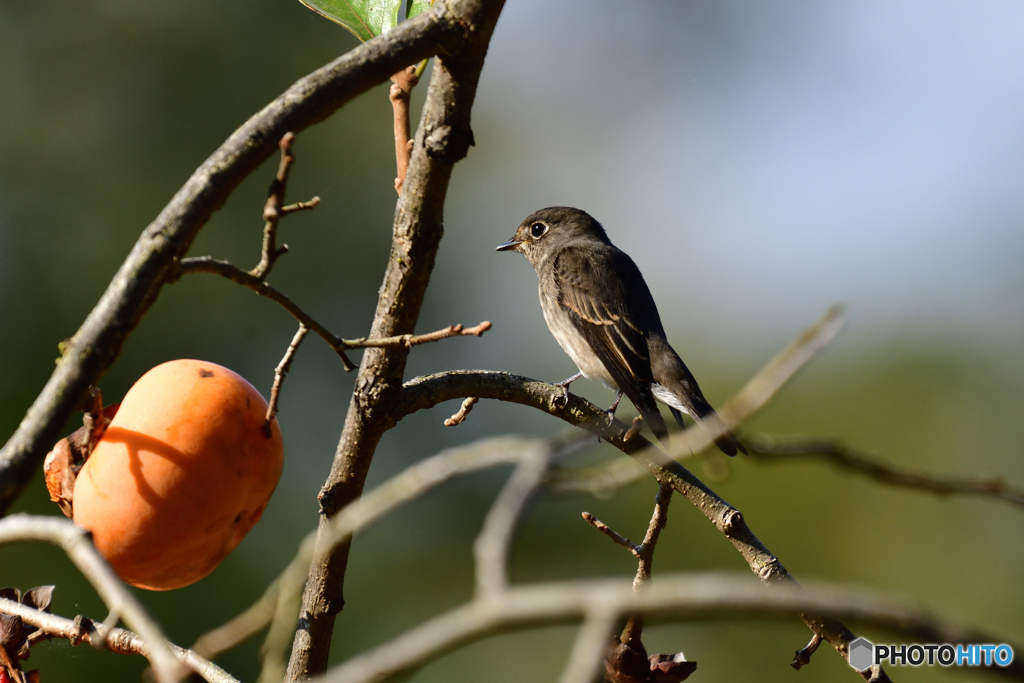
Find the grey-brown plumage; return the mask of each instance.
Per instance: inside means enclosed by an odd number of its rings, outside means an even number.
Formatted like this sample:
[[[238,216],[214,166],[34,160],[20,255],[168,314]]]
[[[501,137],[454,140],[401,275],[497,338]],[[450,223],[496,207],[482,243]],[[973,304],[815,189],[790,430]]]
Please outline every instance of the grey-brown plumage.
[[[611,244],[602,226],[586,212],[570,207],[550,207],[531,214],[519,227],[514,238],[496,249],[521,251],[537,271],[542,312],[551,333],[584,375],[618,388],[631,400],[657,437],[664,438],[668,432],[655,401],[666,403],[681,426],[681,413],[686,413],[699,424],[714,413],[687,367],[668,343],[655,302],[637,266],[629,256]],[[731,433],[715,442],[729,456],[745,449]]]

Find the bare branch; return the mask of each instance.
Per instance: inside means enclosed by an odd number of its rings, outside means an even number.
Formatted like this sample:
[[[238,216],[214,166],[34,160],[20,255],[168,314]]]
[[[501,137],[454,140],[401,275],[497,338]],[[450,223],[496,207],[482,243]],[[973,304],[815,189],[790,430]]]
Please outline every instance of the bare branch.
[[[264,429],[269,435],[270,425],[276,414],[280,390],[285,376],[289,370],[290,366],[298,347],[309,330],[304,324],[300,323],[299,327],[288,347],[285,354],[275,370],[275,377],[271,391],[271,395],[265,419]]]
[[[422,344],[437,341],[455,336],[481,336],[493,326],[489,321],[484,321],[473,327],[467,328],[460,324],[454,324],[440,330],[420,335],[406,334],[380,338],[370,338],[364,337],[351,340],[343,340],[345,347],[350,349],[363,348],[411,347]]]
[[[347,372],[357,368],[345,354],[346,349],[375,348],[409,347],[454,336],[480,336],[491,327],[491,322],[485,321],[472,328],[465,328],[461,325],[452,325],[437,331],[421,335],[406,334],[380,338],[369,338],[365,337],[348,340],[337,337],[298,306],[286,295],[261,279],[231,263],[208,256],[185,258],[180,263],[179,276],[200,272],[216,274],[242,285],[278,303],[297,320],[324,339],[340,357]]]
[[[347,357],[344,352],[348,347],[343,340],[332,333],[306,313],[286,295],[259,278],[229,262],[207,256],[182,259],[180,263],[179,275],[183,276],[190,273],[203,272],[219,275],[247,287],[257,293],[278,303],[297,320],[324,339],[340,357],[346,370],[352,370],[356,367]]]
[[[133,596],[94,548],[87,533],[68,520],[52,517],[42,517],[19,514],[0,520],[0,545],[16,542],[34,541],[50,543],[61,548],[96,590],[112,613],[122,615],[126,624],[140,635],[144,642],[158,682],[167,683],[181,680],[185,672],[172,652],[162,631]]]
[[[304,537],[296,556],[263,597],[258,604],[272,601],[275,605],[273,619],[264,647],[264,666],[260,681],[280,681],[283,668],[282,650],[293,635],[299,600],[310,567],[361,530],[394,509],[458,475],[502,465],[516,464],[550,451],[550,445],[544,440],[513,437],[500,437],[480,441],[463,447],[445,451],[415,464],[347,506],[330,519],[330,523]],[[248,611],[254,619],[262,618],[267,612],[255,606]],[[250,624],[251,629],[257,630],[266,625],[266,621]]]
[[[412,89],[418,84],[422,70],[414,64],[398,72],[391,77],[393,83],[389,91],[389,98],[392,104],[393,110],[397,176],[395,180],[395,188],[400,196],[404,184],[413,146],[410,122],[409,105]]]
[[[667,513],[674,489],[668,483],[661,483],[655,499],[655,507],[643,542],[639,547],[639,566],[633,585],[635,590],[649,582],[653,563],[653,556],[661,531],[668,525]]]
[[[804,365],[820,351],[828,346],[845,325],[847,319],[843,306],[833,305],[824,315],[773,358],[736,394],[727,401],[716,414],[703,419],[703,429],[692,428],[673,434],[668,449],[669,456],[676,460],[687,458],[707,450],[720,437],[736,429],[741,423],[763,407]]]
[[[460,54],[478,43],[473,2],[435,2],[431,8],[380,36],[363,44],[324,67],[298,81],[239,128],[193,174],[155,220],[146,228],[101,298],[75,335],[64,345],[61,358],[49,380],[0,454],[0,513],[4,513],[36,471],[88,387],[96,383],[118,355],[125,340],[147,310],[167,280],[176,274],[176,261],[186,253],[199,230],[241,182],[277,149],[277,143],[287,131],[299,132],[324,119],[359,94],[388,79],[394,72],[437,53]],[[443,141],[435,130],[429,143],[432,150],[443,148]]]
[[[667,524],[667,512],[674,490],[670,483],[661,483],[656,496],[654,509],[644,541],[638,548],[637,555],[639,559],[637,572],[633,582],[633,591],[638,591],[650,583],[655,549],[661,532]],[[644,622],[643,614],[631,614],[620,637],[621,642],[637,650],[643,651],[641,639]]]
[[[320,197],[315,197],[309,201],[283,207],[289,170],[295,159],[290,150],[295,138],[294,133],[288,132],[281,138],[279,145],[281,156],[277,173],[268,193],[268,198],[264,207],[263,216],[265,222],[260,263],[249,272],[258,279],[265,280],[277,258],[288,251],[288,245],[276,246],[276,233],[280,219],[286,215],[297,211],[315,208],[320,202]]]
[[[561,387],[505,373],[481,371],[454,371],[414,379],[405,384],[401,403],[396,411],[396,419],[417,410],[431,407],[442,401],[471,396],[496,399],[534,407],[594,433],[637,460],[661,483],[669,483],[709,519],[733,544],[755,574],[765,583],[796,582],[783,565],[754,535],[740,512],[721,498],[685,468],[653,446],[640,434],[626,440],[629,429],[619,420],[609,420],[606,411],[571,393],[565,401]],[[672,435],[670,453],[688,456],[709,448],[715,439],[727,430],[733,431],[738,424],[762,407],[793,374],[832,340],[846,321],[841,309],[835,306],[772,360],[732,399],[723,406],[720,420],[708,426],[710,433],[696,427]],[[856,636],[842,624],[829,616],[801,615],[808,627],[831,644],[845,659],[848,655],[848,645]]]
[[[443,232],[443,207],[453,166],[466,155],[474,140],[470,123],[471,111],[490,39],[503,5],[503,0],[461,0],[434,4],[425,14],[437,14],[458,23],[461,40],[457,50],[440,49],[430,80],[407,173],[394,218],[391,250],[369,337],[377,339],[413,333]],[[320,492],[321,529],[327,528],[329,518],[360,495],[379,439],[394,422],[394,411],[400,400],[408,347],[370,348],[364,354],[331,470]],[[302,618],[295,637],[286,680],[292,681],[326,671],[334,622],[344,603],[343,590],[350,544],[344,543],[311,567],[303,598]],[[428,56],[422,55],[396,65],[391,74]]]
[[[476,397],[467,397],[462,403],[458,412],[454,414],[449,418],[445,419],[444,424],[446,426],[456,426],[462,423],[468,416],[479,399]]]
[[[0,598],[0,613],[20,616],[23,621],[43,631],[47,636],[65,639],[75,645],[85,642],[97,647],[105,648],[119,654],[138,654],[149,657],[149,651],[142,638],[133,632],[118,628],[111,629],[104,637],[93,625],[93,621],[86,619],[72,620],[49,613],[12,600]],[[168,646],[179,661],[211,683],[238,683],[236,679],[219,667],[197,653],[168,643]]]
[[[790,459],[815,459],[827,461],[841,468],[862,474],[882,483],[930,492],[940,495],[967,494],[983,496],[999,500],[1024,508],[1024,491],[1010,486],[1003,478],[997,476],[981,478],[942,476],[926,472],[896,467],[877,458],[852,449],[837,440],[817,437],[782,439],[760,435],[749,439],[748,447],[752,456],[763,462],[777,462]]]
[[[790,665],[797,670],[810,663],[810,658],[820,645],[823,639],[817,634],[814,634],[806,646],[796,652],[793,660]]]
[[[640,613],[653,620],[733,619],[739,617],[778,617],[801,613],[826,613],[922,639],[919,641],[957,644],[1007,642],[1003,638],[947,623],[914,606],[874,593],[819,583],[804,589],[791,583],[768,588],[741,576],[716,574],[667,574],[642,592],[634,592],[628,580],[578,581],[513,587],[503,592],[474,600],[428,621],[398,637],[331,670],[327,676],[315,680],[330,683],[380,683],[419,667],[447,652],[490,635],[540,625],[581,621],[598,605],[619,617],[629,613]],[[987,671],[1015,680],[1024,680],[1024,663],[1016,660],[1008,667],[991,666]]]
[[[629,550],[635,557],[639,558],[642,549],[640,545],[634,543],[627,538],[623,536],[594,516],[588,512],[582,512],[582,516],[585,521],[610,538],[617,544]]]

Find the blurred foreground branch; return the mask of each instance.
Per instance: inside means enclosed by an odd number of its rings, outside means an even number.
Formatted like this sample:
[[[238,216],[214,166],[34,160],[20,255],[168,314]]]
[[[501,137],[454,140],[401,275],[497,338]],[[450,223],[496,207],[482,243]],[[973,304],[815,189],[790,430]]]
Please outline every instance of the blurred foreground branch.
[[[0,614],[7,614],[19,616],[24,623],[34,626],[50,637],[62,638],[75,645],[85,642],[97,648],[106,649],[119,654],[139,654],[150,658],[151,651],[140,636],[130,631],[118,628],[111,629],[102,635],[90,619],[80,619],[72,620],[7,599],[0,597]],[[193,651],[168,643],[168,646],[180,662],[210,683],[238,683],[236,679],[215,664]]]
[[[301,593],[310,567],[315,565],[354,535],[396,508],[459,475],[501,465],[549,462],[552,457],[550,444],[544,440],[510,437],[500,437],[480,441],[464,447],[448,450],[419,462],[367,493],[332,517],[326,529],[308,534],[303,540],[296,556],[258,602],[246,612],[248,617],[236,619],[200,640],[219,642],[220,649],[226,649],[232,645],[225,637],[235,633],[242,640],[272,621],[263,650],[264,666],[260,681],[279,681],[284,665],[283,652],[292,636]]]
[[[318,681],[329,683],[379,683],[409,672],[451,650],[493,634],[542,625],[578,622],[597,612],[619,618],[630,613],[642,614],[650,620],[698,620],[746,617],[775,617],[803,613],[826,613],[917,638],[922,642],[962,644],[1005,642],[1001,638],[941,621],[923,610],[874,593],[819,583],[805,589],[789,583],[769,589],[747,578],[721,574],[667,574],[642,592],[634,593],[630,580],[603,580],[550,583],[511,588],[498,594],[483,596],[424,623],[365,654],[349,660]],[[1024,664],[1017,660],[1007,667],[992,666],[986,670],[1013,680],[1024,680]]]
[[[944,495],[957,494],[972,494],[1003,501],[1024,509],[1024,491],[1010,486],[1002,477],[996,476],[980,478],[945,476],[894,466],[874,457],[850,448],[837,440],[818,437],[784,439],[758,435],[746,439],[751,456],[763,462],[776,462],[800,459],[825,461],[843,469],[862,474],[882,483]]]
[[[580,397],[570,394],[565,401],[562,387],[506,373],[479,371],[453,371],[414,379],[406,383],[395,418],[453,399],[472,397],[497,399],[534,407],[594,433],[637,460],[662,484],[668,484],[683,495],[729,539],[754,573],[765,583],[796,582],[783,565],[753,534],[740,511],[726,502],[684,467],[618,420],[609,420],[606,412]],[[774,358],[731,399],[723,405],[719,419],[672,435],[667,453],[680,457],[689,457],[709,448],[724,431],[734,431],[739,424],[759,409],[805,364],[834,338],[846,321],[841,307],[834,307]],[[832,617],[805,614],[801,616],[809,628],[833,646],[844,658],[848,658],[848,645],[855,637],[851,631]],[[883,671],[878,680],[888,680]]]
[[[87,533],[67,519],[19,514],[0,520],[0,544],[31,541],[49,543],[60,547],[97,591],[111,613],[106,622],[113,626],[120,617],[140,636],[159,683],[171,683],[182,679],[185,671],[171,650],[161,630],[94,548]]]

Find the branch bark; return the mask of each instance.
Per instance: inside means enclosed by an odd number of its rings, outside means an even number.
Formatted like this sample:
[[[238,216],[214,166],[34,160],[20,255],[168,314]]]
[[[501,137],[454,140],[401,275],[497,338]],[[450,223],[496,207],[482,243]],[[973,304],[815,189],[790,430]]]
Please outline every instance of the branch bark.
[[[584,399],[571,394],[566,399],[561,387],[506,373],[482,371],[453,371],[414,379],[407,383],[395,419],[446,400],[469,397],[491,398],[534,407],[596,434],[643,465],[661,485],[669,484],[701,511],[733,544],[753,573],[766,583],[796,582],[779,560],[754,535],[740,512],[721,498],[685,468],[620,421],[608,419],[607,413]],[[668,450],[673,457],[689,457],[709,447],[720,434],[730,430],[759,409],[811,358],[835,337],[845,320],[841,309],[833,308],[774,358],[739,392],[722,406],[718,419],[707,430],[694,427],[672,435]],[[848,656],[848,645],[856,637],[844,624],[831,617],[806,614],[801,616],[810,629],[835,648],[845,660]],[[888,681],[883,670],[875,681]]]
[[[443,231],[442,224],[443,206],[452,169],[473,143],[470,114],[489,41],[504,1],[500,0],[465,0],[431,8],[444,7],[466,38],[465,43],[438,56],[433,71],[409,167],[395,215],[391,253],[369,338],[381,338],[413,333]],[[318,530],[326,544],[330,517],[361,494],[369,466],[381,435],[395,423],[391,415],[399,401],[408,348],[404,346],[368,349],[364,354],[332,468],[320,494],[321,516]],[[335,617],[344,605],[343,586],[349,550],[348,541],[326,555],[326,561],[311,567],[286,678],[290,682],[326,670]],[[395,72],[418,59],[407,59]]]
[[[111,611],[111,627],[122,617],[129,626],[139,633],[144,640],[147,654],[159,683],[170,683],[180,680],[184,673],[161,630],[94,548],[87,533],[68,520],[54,517],[41,517],[19,514],[0,521],[0,545],[22,541],[34,541],[51,543],[61,548],[96,590]]]
[[[124,629],[116,628],[110,629],[103,637],[90,620],[85,620],[85,624],[24,605],[8,599],[0,598],[0,613],[20,616],[24,622],[42,630],[47,636],[65,639],[75,645],[85,642],[99,648],[105,648],[119,654],[137,654],[150,657],[151,651],[139,635]],[[239,683],[234,677],[196,652],[168,643],[168,646],[181,663],[187,666],[209,683]]]
[[[55,370],[17,429],[0,453],[0,514],[4,514],[32,477],[88,387],[96,383],[119,354],[125,340],[155,300],[162,286],[173,276],[177,264],[212,213],[222,206],[239,183],[278,149],[278,141],[289,131],[298,132],[324,119],[359,94],[384,81],[402,68],[438,53],[458,52],[476,34],[474,16],[466,8],[467,2],[436,2],[430,9],[384,35],[367,42],[300,80],[243,124],[195,172],[140,237],[101,298],[75,335],[63,345],[62,355]],[[444,140],[434,131],[433,147],[444,147]]]

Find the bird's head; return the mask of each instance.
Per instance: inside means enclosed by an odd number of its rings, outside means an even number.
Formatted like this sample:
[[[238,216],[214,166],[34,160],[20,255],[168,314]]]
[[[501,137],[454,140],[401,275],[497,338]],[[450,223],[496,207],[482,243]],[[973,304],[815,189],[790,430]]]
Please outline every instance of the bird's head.
[[[610,243],[602,226],[594,218],[584,211],[570,207],[549,207],[535,212],[529,216],[521,223],[512,239],[498,246],[497,251],[517,251],[524,254],[535,267],[547,256],[557,252],[567,246],[597,242],[605,244]]]

